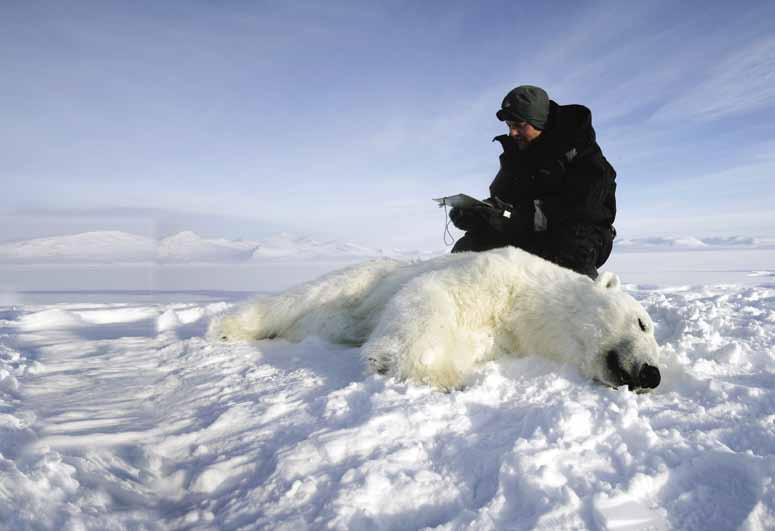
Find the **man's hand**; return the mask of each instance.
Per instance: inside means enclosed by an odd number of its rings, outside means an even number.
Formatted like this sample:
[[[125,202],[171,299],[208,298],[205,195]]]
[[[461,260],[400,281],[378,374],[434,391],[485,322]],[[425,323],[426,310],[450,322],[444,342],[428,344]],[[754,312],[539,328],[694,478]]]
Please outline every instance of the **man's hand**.
[[[480,214],[473,208],[462,208],[454,207],[449,211],[449,216],[454,226],[461,230],[466,231],[478,230],[484,227],[485,223]]]
[[[458,228],[465,231],[483,231],[488,230],[504,233],[508,231],[508,225],[514,212],[514,207],[510,204],[503,201],[496,197],[492,197],[485,200],[492,207],[482,206],[476,206],[464,209],[458,208],[452,208],[449,214],[452,223]]]
[[[511,204],[501,200],[498,197],[494,196],[484,200],[484,202],[489,204],[493,206],[495,210],[500,210],[502,216],[505,212],[509,212],[503,217],[511,217],[511,214],[514,210],[514,206]]]
[[[478,207],[478,212],[490,229],[500,233],[508,233],[511,229],[512,218],[516,213],[513,205],[505,202],[494,196],[483,201],[493,206],[492,208],[484,207]]]

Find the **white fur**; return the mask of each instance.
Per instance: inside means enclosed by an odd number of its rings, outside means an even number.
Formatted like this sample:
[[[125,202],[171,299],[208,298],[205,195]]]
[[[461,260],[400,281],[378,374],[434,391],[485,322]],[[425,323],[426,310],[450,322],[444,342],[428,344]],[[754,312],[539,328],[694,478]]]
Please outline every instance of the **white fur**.
[[[210,336],[216,339],[254,339],[282,337],[295,341],[314,334],[334,342],[362,345],[362,355],[372,370],[428,383],[445,389],[459,387],[478,363],[503,355],[538,355],[577,365],[589,377],[612,383],[605,361],[606,351],[616,348],[627,367],[638,367],[645,362],[656,366],[658,351],[651,320],[641,306],[620,288],[618,276],[605,272],[595,281],[518,249],[506,248],[482,253],[460,253],[422,262],[406,263],[390,260],[374,261],[336,272],[278,295],[258,299],[234,313],[211,322]],[[648,327],[643,333],[638,318]]]

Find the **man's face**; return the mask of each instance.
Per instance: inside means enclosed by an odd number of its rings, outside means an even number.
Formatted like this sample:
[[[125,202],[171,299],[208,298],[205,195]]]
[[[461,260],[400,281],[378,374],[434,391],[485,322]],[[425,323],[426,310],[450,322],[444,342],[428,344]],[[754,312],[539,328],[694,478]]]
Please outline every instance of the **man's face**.
[[[509,130],[509,136],[517,142],[519,149],[524,149],[533,141],[541,135],[542,131],[535,128],[530,124],[524,121],[507,121],[506,124]]]

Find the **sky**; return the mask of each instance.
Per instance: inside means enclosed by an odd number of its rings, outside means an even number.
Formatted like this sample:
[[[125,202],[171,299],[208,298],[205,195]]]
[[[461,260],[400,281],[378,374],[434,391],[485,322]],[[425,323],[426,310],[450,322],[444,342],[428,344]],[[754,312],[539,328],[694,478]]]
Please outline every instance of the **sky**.
[[[284,231],[383,247],[441,247],[445,217],[430,198],[462,192],[483,198],[498,167],[499,146],[490,139],[506,129],[494,116],[503,96],[516,85],[542,85],[559,104],[581,103],[591,108],[600,146],[617,171],[618,231],[623,238],[669,235],[775,237],[775,179],[775,33],[771,29],[775,6],[772,2],[486,2],[211,2],[46,2],[9,0],[0,3],[0,143],[0,241],[107,229],[162,236],[189,229],[207,237],[256,239]]]

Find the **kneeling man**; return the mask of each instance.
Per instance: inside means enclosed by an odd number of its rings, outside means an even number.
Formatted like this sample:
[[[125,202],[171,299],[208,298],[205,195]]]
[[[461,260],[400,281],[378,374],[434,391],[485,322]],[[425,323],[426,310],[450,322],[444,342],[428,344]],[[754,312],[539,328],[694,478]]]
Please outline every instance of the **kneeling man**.
[[[597,277],[597,270],[609,257],[616,232],[613,226],[616,212],[615,189],[616,172],[604,156],[596,140],[589,108],[579,105],[558,105],[539,87],[524,85],[515,88],[506,95],[496,116],[507,125],[509,133],[494,138],[504,147],[500,159],[500,169],[489,188],[491,197],[487,200],[494,208],[478,207],[467,209],[453,208],[450,213],[451,222],[466,233],[454,246],[452,252],[481,251],[509,245],[521,248],[557,264],[593,278]]]

